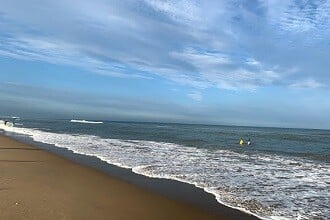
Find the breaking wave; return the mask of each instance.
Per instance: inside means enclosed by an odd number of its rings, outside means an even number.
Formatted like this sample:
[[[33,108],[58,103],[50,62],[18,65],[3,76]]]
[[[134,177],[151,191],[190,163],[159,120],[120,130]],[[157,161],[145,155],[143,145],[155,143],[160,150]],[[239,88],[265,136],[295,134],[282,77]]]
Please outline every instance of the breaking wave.
[[[329,213],[329,202],[330,166],[328,162],[314,161],[298,157],[273,155],[275,154],[259,153],[254,155],[222,149],[211,149],[190,147],[172,143],[150,141],[101,138],[97,136],[76,134],[62,134],[23,128],[7,127],[0,125],[2,129],[30,136],[36,141],[54,145],[57,147],[69,149],[76,153],[94,156],[111,164],[130,169],[134,172],[150,177],[171,179],[192,184],[214,195],[219,203],[238,209],[265,219],[326,219]]]

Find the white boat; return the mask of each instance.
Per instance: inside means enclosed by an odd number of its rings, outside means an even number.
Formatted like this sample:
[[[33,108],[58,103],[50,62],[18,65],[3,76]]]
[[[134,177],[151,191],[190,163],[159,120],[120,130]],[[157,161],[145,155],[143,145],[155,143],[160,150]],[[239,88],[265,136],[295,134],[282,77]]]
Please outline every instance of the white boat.
[[[104,122],[100,121],[94,121],[80,120],[73,119],[71,120],[70,121],[70,122],[77,123],[81,123],[96,124],[101,124]]]

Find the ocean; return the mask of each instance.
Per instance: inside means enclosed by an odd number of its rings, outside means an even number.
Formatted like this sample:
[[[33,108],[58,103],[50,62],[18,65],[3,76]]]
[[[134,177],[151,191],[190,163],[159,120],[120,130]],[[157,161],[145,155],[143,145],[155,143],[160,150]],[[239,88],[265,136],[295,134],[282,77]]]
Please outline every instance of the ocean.
[[[214,195],[218,202],[225,205],[254,215],[263,219],[329,219],[330,212],[330,130],[294,129],[205,125],[153,123],[115,122],[108,121],[98,122],[75,120],[37,120],[12,118],[15,127],[0,125],[0,129],[5,130],[7,135],[13,133],[31,137],[35,141],[50,144],[58,148],[65,148],[79,154],[94,156],[110,164],[129,169],[136,173],[150,177],[171,179],[192,184]],[[246,140],[251,139],[252,145],[238,145],[241,137]]]

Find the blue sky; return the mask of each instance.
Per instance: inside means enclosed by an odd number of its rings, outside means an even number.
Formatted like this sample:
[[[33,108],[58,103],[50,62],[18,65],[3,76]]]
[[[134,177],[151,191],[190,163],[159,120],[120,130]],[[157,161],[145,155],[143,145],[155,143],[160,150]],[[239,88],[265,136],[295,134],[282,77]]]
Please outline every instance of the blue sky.
[[[0,107],[1,115],[18,115],[30,117],[85,118],[97,119],[199,123],[293,127],[330,128],[330,105],[329,100],[330,70],[330,0],[306,1],[275,0],[209,1],[178,0],[174,1],[140,0],[109,0],[35,1],[0,0]]]

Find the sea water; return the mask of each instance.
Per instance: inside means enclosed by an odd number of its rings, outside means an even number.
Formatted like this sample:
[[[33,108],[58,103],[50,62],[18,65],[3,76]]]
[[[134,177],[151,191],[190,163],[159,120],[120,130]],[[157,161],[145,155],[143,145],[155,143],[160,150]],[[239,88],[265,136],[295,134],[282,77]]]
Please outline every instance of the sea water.
[[[329,219],[330,212],[330,130],[291,129],[200,125],[154,123],[111,122],[95,123],[83,120],[73,123],[68,120],[31,120],[15,118],[15,127],[0,125],[0,129],[29,136],[36,141],[51,144],[55,147],[66,148],[77,153],[94,156],[99,158],[107,163],[130,169],[134,172],[150,177],[171,179],[189,183],[201,188],[214,195],[219,203],[253,214],[264,219]],[[238,144],[241,137],[246,140],[250,138],[252,142],[251,146]]]

